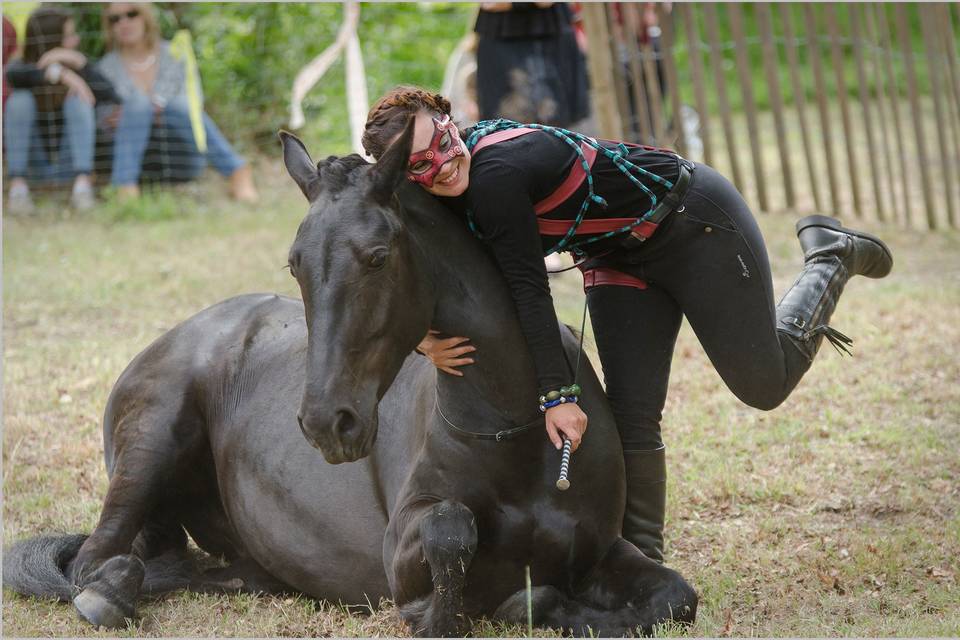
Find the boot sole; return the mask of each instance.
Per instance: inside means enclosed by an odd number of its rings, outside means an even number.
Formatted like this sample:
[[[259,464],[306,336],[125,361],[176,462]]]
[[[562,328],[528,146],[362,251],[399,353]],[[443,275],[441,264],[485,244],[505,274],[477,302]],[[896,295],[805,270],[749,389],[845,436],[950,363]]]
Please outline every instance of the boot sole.
[[[813,227],[822,227],[865,239],[879,245],[887,257],[889,262],[889,268],[877,275],[871,275],[867,277],[882,278],[889,274],[892,269],[893,261],[892,253],[884,242],[872,234],[843,227],[837,219],[826,216],[812,215],[800,219],[796,224],[796,232],[798,236],[805,229]]]

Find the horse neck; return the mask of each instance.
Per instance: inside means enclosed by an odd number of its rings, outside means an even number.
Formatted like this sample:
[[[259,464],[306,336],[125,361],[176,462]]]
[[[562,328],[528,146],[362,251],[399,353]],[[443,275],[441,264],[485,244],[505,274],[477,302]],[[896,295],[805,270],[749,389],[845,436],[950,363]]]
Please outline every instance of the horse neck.
[[[471,355],[476,363],[461,368],[463,377],[438,372],[438,400],[446,416],[471,431],[493,432],[527,422],[536,416],[536,376],[507,285],[492,258],[470,234],[461,220],[434,201],[434,206],[408,218],[413,224],[408,224],[430,265],[436,300],[431,328],[450,336],[466,336],[477,351]]]

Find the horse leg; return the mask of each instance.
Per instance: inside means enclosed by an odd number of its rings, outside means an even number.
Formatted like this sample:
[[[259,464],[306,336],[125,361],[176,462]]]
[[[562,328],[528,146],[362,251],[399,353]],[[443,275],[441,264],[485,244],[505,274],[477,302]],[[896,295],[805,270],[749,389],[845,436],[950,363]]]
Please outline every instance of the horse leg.
[[[173,491],[177,470],[203,442],[202,429],[184,423],[182,407],[163,398],[143,398],[134,393],[111,398],[111,406],[125,408],[125,413],[111,415],[108,407],[107,427],[113,438],[112,474],[99,522],[69,566],[68,575],[79,591],[73,602],[81,617],[94,625],[112,628],[124,627],[126,619],[135,616],[135,605],[145,574],[144,562],[133,551],[133,542],[144,531],[137,545],[141,554],[156,554],[186,540],[179,523],[168,515],[170,507],[163,502]]]
[[[697,595],[678,573],[649,559],[627,541],[619,539],[574,593],[569,595],[552,586],[546,585],[534,587],[530,592],[534,625],[560,629],[578,636],[615,637],[640,632],[646,635],[652,634],[655,625],[670,621],[692,623],[696,615]],[[528,619],[527,592],[522,590],[510,596],[495,612],[494,619],[513,624],[526,624]]]
[[[473,558],[477,543],[477,531],[473,513],[460,502],[446,500],[427,504],[417,511],[409,510],[405,525],[399,532],[399,541],[393,555],[391,584],[402,616],[414,634],[429,637],[461,637],[467,629],[467,621],[464,614],[463,593],[466,572]],[[429,575],[424,564],[424,558],[429,569]]]

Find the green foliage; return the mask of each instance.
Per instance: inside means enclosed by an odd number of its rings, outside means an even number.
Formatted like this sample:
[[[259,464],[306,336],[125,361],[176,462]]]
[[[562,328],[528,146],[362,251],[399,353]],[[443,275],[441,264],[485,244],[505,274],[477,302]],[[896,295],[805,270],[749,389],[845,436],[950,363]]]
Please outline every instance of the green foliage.
[[[146,189],[139,198],[123,199],[118,197],[110,189],[101,194],[105,200],[96,207],[96,217],[105,223],[126,222],[157,222],[181,217],[188,211],[192,209],[190,199],[185,197],[183,193],[168,189]]]

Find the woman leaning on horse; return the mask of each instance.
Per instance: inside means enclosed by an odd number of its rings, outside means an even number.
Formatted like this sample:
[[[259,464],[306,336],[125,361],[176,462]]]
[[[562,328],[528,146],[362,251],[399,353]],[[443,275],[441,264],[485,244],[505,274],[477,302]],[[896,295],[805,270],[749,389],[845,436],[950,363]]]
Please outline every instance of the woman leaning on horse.
[[[381,98],[369,112],[362,143],[369,154],[378,159],[413,116],[417,120],[407,177],[437,197],[487,243],[508,284],[538,377],[540,397],[530,399],[544,410],[547,434],[557,448],[566,437],[576,449],[589,421],[577,404],[574,374],[564,357],[543,254],[570,250],[582,263],[586,296],[609,399],[623,444],[627,479],[627,501],[622,534],[649,557],[662,562],[666,471],[660,425],[674,346],[682,318],[686,317],[719,374],[735,396],[752,407],[770,410],[785,400],[810,366],[824,337],[844,352],[852,341],[827,325],[843,288],[852,276],[884,277],[892,269],[892,256],[884,243],[869,234],[844,228],[833,218],[810,215],[795,225],[804,255],[803,270],[779,303],[775,302],[767,253],[758,225],[739,192],[712,167],[690,162],[672,151],[593,139],[560,128],[487,120],[462,131],[450,120],[450,104],[444,97],[412,87],[398,87]],[[441,338],[430,332],[417,348],[448,374],[473,361],[467,337]]]

